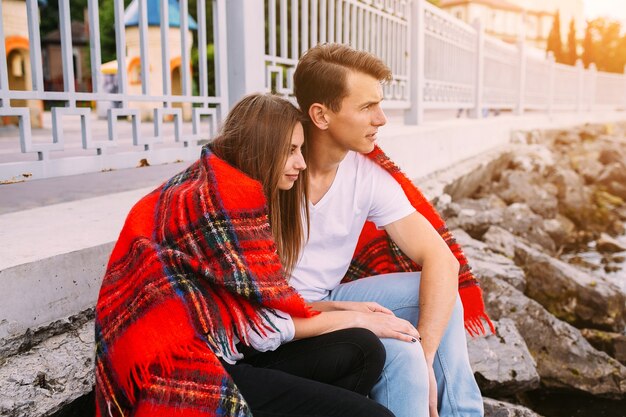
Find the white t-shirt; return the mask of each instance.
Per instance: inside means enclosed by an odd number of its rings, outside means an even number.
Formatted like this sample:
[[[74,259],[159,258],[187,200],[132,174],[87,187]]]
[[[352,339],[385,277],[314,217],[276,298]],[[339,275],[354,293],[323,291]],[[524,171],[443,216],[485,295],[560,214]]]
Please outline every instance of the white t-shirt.
[[[377,227],[381,228],[407,216],[415,211],[400,186],[391,175],[367,157],[355,152],[349,152],[339,166],[334,180],[328,191],[316,205],[309,204],[310,218],[310,230],[309,239],[291,276],[290,283],[307,301],[319,301],[338,285],[348,269],[360,234],[366,220],[372,221]]]

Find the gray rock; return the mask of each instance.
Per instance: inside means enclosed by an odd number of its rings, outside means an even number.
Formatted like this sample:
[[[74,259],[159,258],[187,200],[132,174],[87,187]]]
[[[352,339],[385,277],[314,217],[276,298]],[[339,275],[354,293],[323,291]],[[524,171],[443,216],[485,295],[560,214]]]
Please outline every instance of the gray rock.
[[[480,278],[481,277],[487,276],[504,280],[519,290],[523,292],[526,286],[526,281],[524,271],[516,265],[513,260],[497,253],[489,249],[485,243],[474,239],[461,229],[456,229],[451,232],[457,241],[461,246],[475,275]]]
[[[559,209],[561,213],[581,225],[585,225],[589,219],[587,218],[594,209],[592,199],[592,192],[585,184],[582,178],[574,171],[570,169],[559,169],[552,174],[548,179],[556,186],[558,191]]]
[[[520,203],[516,203],[504,208],[479,208],[484,206],[485,199],[475,200],[470,204],[470,200],[463,200],[458,203],[463,207],[456,216],[447,221],[449,229],[459,228],[464,230],[471,236],[476,239],[481,239],[483,236],[492,225],[496,225],[541,247],[551,252],[555,251],[555,243],[543,228],[543,219],[532,211],[526,204]],[[480,200],[484,203],[480,206],[478,205]]]
[[[565,130],[558,133],[554,139],[554,144],[559,145],[571,146],[578,145],[581,141],[580,136],[575,132],[569,130]]]
[[[617,147],[615,143],[608,142],[603,144],[604,145],[600,151],[598,159],[601,164],[608,165],[616,163],[621,165],[626,167],[626,151]]]
[[[525,407],[519,405],[515,405],[510,403],[489,398],[484,398],[484,417],[541,417],[540,415]]]
[[[479,210],[471,208],[461,208],[456,217],[449,218],[447,222],[448,228],[451,229],[459,228],[464,230],[470,235],[475,238],[481,238],[490,226],[494,224],[502,224],[504,212],[502,209],[497,209]]]
[[[605,352],[626,366],[626,335],[618,333],[606,332],[594,329],[582,329],[581,332],[584,337],[596,348]]]
[[[484,337],[468,339],[468,348],[471,365],[482,392],[487,395],[500,396],[514,395],[523,392],[539,388],[539,376],[535,368],[536,364],[529,351],[524,340],[519,333],[512,320],[504,318],[494,324],[497,333]]]
[[[626,251],[626,247],[606,233],[602,233],[600,237],[596,242],[596,249],[601,252],[610,253]]]
[[[514,169],[536,174],[543,175],[547,173],[555,164],[554,156],[551,150],[544,145],[533,144],[528,146],[520,147],[516,148],[515,154],[511,160],[510,167]]]
[[[587,124],[578,130],[578,134],[581,139],[587,141],[596,139],[603,135],[607,132],[607,127],[603,124]]]
[[[494,194],[490,194],[490,195],[476,199],[472,198],[464,198],[457,201],[456,202],[462,209],[480,211],[485,211],[495,209],[503,209],[508,205],[500,198]]]
[[[624,295],[618,287],[604,280],[600,277],[594,277],[564,262],[549,256],[519,241],[516,245],[516,263],[524,269],[527,281],[526,294],[537,301],[557,317],[579,327],[589,327],[619,332],[623,331],[626,323],[626,300]]]
[[[576,226],[570,219],[558,213],[554,219],[545,219],[543,222],[543,229],[553,240],[557,248],[572,242],[575,237]]]
[[[527,205],[520,203],[514,203],[505,209],[501,223],[499,225],[503,228],[531,243],[536,244],[550,252],[554,252],[556,248],[553,240],[543,228],[543,219],[532,211]]]
[[[517,239],[512,233],[498,226],[490,226],[486,233],[483,235],[483,240],[490,249],[507,257],[513,259],[515,255],[515,246]]]
[[[626,394],[626,368],[617,361],[606,354],[597,350],[581,335],[580,331],[567,323],[557,319],[538,303],[505,282],[495,278],[484,277],[481,283],[484,291],[487,310],[492,319],[512,318],[537,364],[537,370],[543,386],[557,389],[580,390],[594,395],[621,398]]]
[[[94,383],[94,323],[90,320],[77,330],[51,337],[25,353],[6,358],[0,367],[0,415],[8,417],[37,417],[51,415],[77,398],[90,392]]]
[[[501,198],[508,204],[517,203],[524,203],[530,207],[535,213],[545,218],[551,218],[555,217],[558,211],[558,202],[556,196],[548,190],[538,184],[544,181],[533,171],[529,172],[508,170],[503,172],[500,181],[493,190]]]
[[[605,167],[605,168],[596,180],[598,184],[605,186],[609,192],[623,199],[626,199],[626,182],[626,165],[617,162],[613,162]]]
[[[536,144],[541,143],[544,139],[544,132],[539,130],[533,130],[529,131],[511,131],[511,143],[516,144]]]
[[[587,158],[582,157],[577,159],[574,165],[575,170],[582,176],[587,184],[595,183],[600,175],[604,169],[604,165],[595,159],[587,157]]]

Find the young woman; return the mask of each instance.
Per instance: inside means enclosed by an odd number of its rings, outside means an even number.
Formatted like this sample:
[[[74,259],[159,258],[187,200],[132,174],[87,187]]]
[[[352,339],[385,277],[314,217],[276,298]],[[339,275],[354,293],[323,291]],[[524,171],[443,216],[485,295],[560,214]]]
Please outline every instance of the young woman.
[[[378,378],[384,361],[384,351],[378,339],[368,330],[343,328],[310,310],[283,277],[293,268],[305,238],[300,207],[306,207],[305,166],[301,151],[305,139],[298,111],[288,101],[269,95],[250,95],[239,102],[231,111],[218,138],[203,150],[200,160],[139,201],[130,212],[108,264],[96,309],[96,416],[298,416],[392,416],[389,411],[365,397]]]

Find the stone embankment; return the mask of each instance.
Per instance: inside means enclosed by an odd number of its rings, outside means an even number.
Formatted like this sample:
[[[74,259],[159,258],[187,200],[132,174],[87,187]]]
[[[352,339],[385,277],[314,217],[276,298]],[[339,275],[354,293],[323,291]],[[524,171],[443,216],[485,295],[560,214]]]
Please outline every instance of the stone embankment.
[[[584,127],[566,131],[519,133],[516,145],[493,161],[470,181],[461,181],[448,187],[448,193],[437,198],[437,204],[469,259],[474,271],[481,279],[489,314],[496,321],[497,335],[469,340],[470,354],[477,379],[485,396],[523,402],[525,392],[540,389],[563,391],[611,399],[626,399],[626,235],[623,230],[626,212],[626,125]],[[502,406],[489,402],[487,415],[536,416],[530,409],[500,414],[493,408]]]

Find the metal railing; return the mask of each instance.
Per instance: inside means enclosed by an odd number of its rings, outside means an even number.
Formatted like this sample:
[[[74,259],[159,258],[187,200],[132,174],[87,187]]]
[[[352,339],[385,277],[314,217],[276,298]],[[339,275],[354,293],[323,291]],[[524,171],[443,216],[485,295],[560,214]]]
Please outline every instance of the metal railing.
[[[172,40],[169,11],[171,0],[161,1],[158,11],[161,23],[160,32],[150,31],[147,12],[147,0],[138,0],[139,20],[135,31],[140,79],[134,86],[128,79],[128,61],[131,48],[127,43],[130,30],[124,24],[124,0],[114,0],[115,29],[117,61],[115,92],[107,91],[103,86],[98,6],[98,0],[88,0],[88,6],[92,92],[76,92],[69,0],[59,0],[59,22],[63,79],[63,91],[48,91],[44,90],[38,0],[26,0],[28,23],[28,35],[26,46],[29,50],[31,83],[27,91],[12,90],[9,85],[3,26],[0,26],[0,117],[17,117],[21,152],[36,154],[39,163],[25,162],[0,164],[1,178],[28,171],[36,178],[127,166],[129,158],[136,164],[137,156],[163,159],[162,155],[167,154],[170,160],[197,155],[196,149],[201,141],[210,139],[220,118],[228,111],[228,96],[226,62],[226,43],[224,25],[214,23],[225,20],[225,0],[210,0],[214,21],[210,26],[206,24],[206,0],[197,0],[198,78],[198,93],[191,94],[191,41],[186,0],[180,1],[179,37]],[[13,107],[10,100],[36,100],[62,102],[60,106],[53,105],[50,110],[51,120],[51,136],[47,143],[34,142],[31,127],[31,113],[28,107]],[[82,149],[90,151],[82,155],[80,163],[52,158],[51,153],[64,151],[67,120],[70,116],[79,116]],[[104,140],[94,140],[93,113],[90,108],[77,106],[79,102],[91,102],[106,106],[107,134]],[[207,30],[213,31],[215,61],[215,94],[210,96],[208,86]],[[115,155],[119,140],[120,123],[127,125],[129,120],[131,124],[132,149],[130,158],[125,147],[122,155]],[[171,59],[171,48],[178,51],[180,92],[173,93]],[[173,139],[175,145],[169,144],[167,151],[156,147],[165,142],[163,119],[172,119],[174,124]],[[150,50],[148,42],[156,36],[160,46],[157,50]],[[189,114],[190,129],[185,130],[183,117],[186,109]],[[152,76],[161,79],[161,85],[149,84]],[[154,66],[160,67],[162,71],[152,75],[149,69]],[[146,131],[144,119],[152,119],[147,125],[152,128]],[[208,121],[208,129],[201,125]],[[0,14],[4,5],[0,2]]]
[[[37,155],[37,161],[0,163],[0,180],[27,170],[39,177],[120,167],[145,154],[157,159],[194,159],[199,143],[210,138],[229,107],[246,93],[271,90],[290,98],[293,94],[292,76],[299,57],[310,47],[320,42],[339,42],[377,54],[392,69],[393,80],[384,86],[386,108],[404,112],[407,124],[422,124],[425,110],[434,109],[465,109],[478,119],[486,108],[511,110],[520,115],[526,110],[579,112],[597,109],[626,109],[626,75],[600,73],[593,68],[556,64],[553,58],[520,42],[510,45],[485,35],[480,22],[469,25],[423,0],[209,0],[214,22],[206,22],[206,0],[197,1],[197,44],[193,46],[186,0],[180,0],[180,29],[176,41],[171,41],[168,6],[173,0],[162,0],[159,12],[161,27],[148,26],[147,0],[138,0],[138,28],[132,30],[124,26],[123,0],[114,0],[117,59],[116,72],[117,92],[105,91],[103,82],[97,0],[88,3],[91,72],[93,92],[76,91],[70,25],[69,0],[59,0],[59,11],[64,89],[57,92],[44,90],[37,0],[26,0],[31,81],[26,92],[9,87],[5,45],[6,35],[0,26],[0,116],[15,116],[19,121],[19,140],[22,153]],[[51,134],[46,143],[34,142],[29,109],[10,105],[16,100],[56,100],[65,104],[51,108]],[[70,116],[79,117],[83,164],[73,157],[51,157],[67,149],[64,138],[65,120]],[[78,106],[79,102],[94,102],[100,106],[106,103],[106,138],[94,139],[93,112],[88,108]],[[215,93],[209,96],[209,62],[207,58],[208,33],[213,34]],[[198,53],[198,74],[191,74],[191,50]],[[132,136],[132,149],[120,147],[119,136]],[[168,128],[175,141],[162,146]],[[172,74],[175,64],[180,72],[180,80],[173,81]],[[145,118],[151,118],[152,131],[146,132]],[[210,122],[208,128],[201,127],[201,120]],[[160,48],[153,48],[155,40],[160,40]],[[174,125],[164,124],[164,119],[171,119]],[[129,67],[135,68],[135,73],[129,75]],[[194,93],[192,79],[198,87]]]

